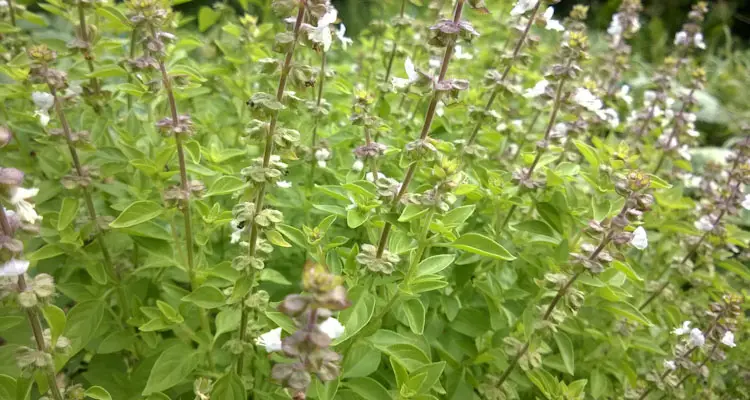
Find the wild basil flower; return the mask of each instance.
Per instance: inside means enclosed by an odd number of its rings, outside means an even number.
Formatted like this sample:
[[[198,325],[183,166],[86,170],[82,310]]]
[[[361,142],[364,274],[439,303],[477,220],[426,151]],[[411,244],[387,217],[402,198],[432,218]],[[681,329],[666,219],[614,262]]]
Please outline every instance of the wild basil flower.
[[[265,347],[266,351],[269,353],[277,351],[281,351],[282,347],[282,342],[281,338],[282,328],[279,327],[274,329],[259,336],[254,340],[257,345]]]
[[[323,332],[327,334],[331,339],[336,339],[341,336],[342,336],[345,331],[345,328],[336,318],[330,317],[324,321],[319,325],[319,329]]]
[[[750,210],[750,194],[746,194],[744,198],[742,202],[741,201],[741,206],[746,210]]]
[[[672,332],[674,335],[681,336],[686,334],[690,332],[690,326],[692,322],[690,321],[684,321],[681,327],[675,328]]]
[[[648,246],[648,240],[646,231],[643,227],[639,226],[633,233],[630,243],[632,246],[640,250],[645,250]]]
[[[30,264],[29,261],[12,258],[11,259],[1,264],[0,265],[0,277],[16,277],[25,274],[28,269]]]
[[[532,9],[537,4],[538,0],[518,0],[510,12],[511,16],[519,16],[524,14],[528,11]]]
[[[281,188],[287,189],[292,187],[292,183],[288,181],[282,180],[277,182],[276,181],[276,185]]]
[[[321,148],[321,149],[316,150],[314,154],[316,160],[319,167],[324,168],[327,166],[327,161],[331,159],[331,154],[329,150],[325,148]]]
[[[705,343],[705,338],[702,331],[701,330],[697,328],[693,328],[690,332],[689,341],[688,341],[691,346],[696,347],[700,347],[704,345]]]
[[[548,30],[552,30],[560,32],[564,32],[565,28],[558,20],[553,19],[554,11],[554,7],[548,7],[542,16],[543,20],[546,22],[545,29]]]
[[[33,204],[28,201],[27,200],[37,195],[40,189],[36,188],[28,189],[16,186],[11,188],[9,192],[10,198],[10,203],[15,206],[18,215],[21,221],[33,224],[40,222],[42,218],[36,211]]]
[[[523,97],[528,98],[535,98],[545,94],[547,89],[549,85],[549,81],[543,79],[535,84],[533,87],[528,89],[524,92]]]
[[[404,89],[411,85],[415,83],[420,79],[420,75],[416,70],[413,62],[410,57],[407,57],[405,61],[404,67],[407,75],[407,79],[396,77],[391,77],[391,82],[394,87],[398,89]]]
[[[46,128],[50,120],[50,116],[48,112],[54,105],[54,97],[52,94],[45,92],[32,92],[32,99],[36,107],[34,115],[38,117],[41,125]]]
[[[663,366],[665,370],[675,371],[677,368],[676,364],[674,360],[664,360],[663,362]]]
[[[737,347],[734,341],[734,336],[733,332],[730,331],[726,331],[724,335],[723,335],[721,339],[721,343],[731,348]]]

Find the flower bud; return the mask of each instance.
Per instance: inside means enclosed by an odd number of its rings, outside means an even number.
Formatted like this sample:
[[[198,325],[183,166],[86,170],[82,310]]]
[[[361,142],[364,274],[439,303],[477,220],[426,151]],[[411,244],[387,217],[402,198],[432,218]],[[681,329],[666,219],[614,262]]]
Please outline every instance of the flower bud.
[[[18,294],[18,301],[19,305],[23,308],[31,308],[35,307],[38,303],[37,297],[35,293],[31,291],[24,291]]]

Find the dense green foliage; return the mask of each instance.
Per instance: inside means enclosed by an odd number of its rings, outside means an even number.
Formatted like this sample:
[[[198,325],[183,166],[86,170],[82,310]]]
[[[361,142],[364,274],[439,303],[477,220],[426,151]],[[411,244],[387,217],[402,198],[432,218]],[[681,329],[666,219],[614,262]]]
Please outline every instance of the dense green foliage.
[[[347,37],[340,16],[328,0],[240,1],[252,15],[219,3],[186,17],[161,0],[130,0],[118,5],[86,0],[46,0],[34,14],[14,1],[0,0],[0,339],[0,399],[265,399],[376,400],[749,398],[750,356],[745,319],[750,271],[750,126],[745,126],[747,57],[708,46],[702,34],[708,5],[696,3],[675,38],[663,36],[647,21],[639,0],[622,0],[605,32],[589,32],[587,8],[579,5],[556,19],[549,2],[530,0],[393,1],[373,5],[386,20],[375,20],[353,41]],[[646,63],[629,45],[645,38],[660,46],[653,63]]]

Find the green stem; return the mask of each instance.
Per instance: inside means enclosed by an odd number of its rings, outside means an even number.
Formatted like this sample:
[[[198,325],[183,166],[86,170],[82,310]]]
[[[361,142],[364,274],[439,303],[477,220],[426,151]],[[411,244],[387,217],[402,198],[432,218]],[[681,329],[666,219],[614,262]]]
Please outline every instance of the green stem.
[[[93,44],[90,42],[90,38],[86,22],[86,18],[84,9],[83,2],[80,0],[77,3],[77,7],[79,20],[79,24],[81,39],[86,45],[86,48],[82,52],[87,63],[88,67],[90,73],[95,73],[95,68],[93,62],[93,56],[91,53],[91,48]],[[100,86],[97,78],[91,78],[90,81],[95,95],[98,95],[100,91]]]
[[[305,16],[305,3],[300,5],[294,27],[294,40],[289,50],[287,51],[281,71],[276,97],[279,102],[283,101],[283,96],[290,71],[293,58],[300,32],[301,26]],[[275,132],[278,121],[278,113],[274,113],[271,117],[265,143],[263,158],[263,167],[268,168],[274,148],[273,136]],[[250,238],[248,254],[251,258],[255,256],[260,227],[253,222],[250,228]],[[249,309],[245,307],[243,302],[239,335],[239,339],[243,344],[246,339],[248,315]],[[263,208],[264,204],[266,187],[265,182],[261,182],[258,186],[258,192],[255,201],[255,206],[256,212],[260,212]],[[237,360],[236,365],[236,370],[238,375],[242,375],[244,367],[244,355],[240,355]],[[246,295],[248,296],[252,295],[252,291]]]
[[[383,82],[387,83],[390,77],[396,53],[397,53],[398,44],[402,30],[402,26],[400,24],[398,28],[397,28],[392,50],[390,54],[385,76]],[[403,19],[405,12],[406,0],[402,0],[401,4],[400,13],[400,17]]]
[[[13,0],[8,0],[9,14],[10,19],[12,27],[16,27],[16,19]]]
[[[307,196],[309,200],[311,198],[314,186],[317,163],[314,155],[317,144],[317,131],[319,123],[319,108],[322,101],[322,96],[325,79],[325,70],[327,62],[327,53],[323,50],[321,58],[321,67],[318,79],[318,89],[316,103],[316,113],[312,130],[312,134],[310,150],[311,151],[310,172],[307,184]],[[308,205],[305,211],[305,220],[309,225],[310,221],[310,206]]]

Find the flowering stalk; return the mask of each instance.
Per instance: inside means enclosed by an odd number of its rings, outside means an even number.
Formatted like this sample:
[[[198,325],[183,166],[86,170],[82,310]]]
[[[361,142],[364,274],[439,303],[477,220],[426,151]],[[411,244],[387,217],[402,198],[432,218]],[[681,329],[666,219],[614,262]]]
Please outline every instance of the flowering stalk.
[[[489,98],[484,108],[484,113],[479,116],[466,144],[467,147],[471,146],[475,141],[482,126],[485,120],[485,114],[491,110],[492,106],[504,83],[516,61],[519,57],[521,49],[525,43],[531,28],[542,5],[542,1],[540,0],[536,4],[532,10],[531,14],[521,36],[515,46],[511,57],[502,73],[497,81],[495,81]]]
[[[312,130],[311,147],[310,147],[312,156],[310,163],[310,173],[308,181],[308,196],[312,193],[317,163],[316,159],[314,155],[317,144],[317,132],[320,116],[320,112],[319,112],[322,100],[322,96],[325,79],[325,71],[327,59],[327,52],[323,49],[321,56],[321,65],[318,80],[318,90],[316,100],[316,106],[314,122]]]
[[[36,307],[24,307],[30,327],[31,327],[36,345],[38,351],[47,354],[48,350],[44,338],[42,327]],[[44,368],[45,375],[47,382],[48,388],[55,400],[63,400],[63,397],[57,385],[54,369],[54,362]],[[6,237],[12,237],[14,231],[11,227],[4,207],[0,203],[0,226]],[[17,276],[17,284],[20,292],[26,292],[28,289],[23,272]]]
[[[398,44],[403,28],[404,27],[402,23],[404,18],[407,0],[402,0],[400,10],[399,19],[399,23],[397,27],[392,49],[389,58],[386,71],[383,82],[385,83],[389,82],[395,57],[398,49]]]
[[[293,39],[286,53],[282,67],[276,97],[276,102],[281,102],[283,97],[289,75],[296,46],[298,40],[300,35],[300,30],[305,17],[307,2],[303,0],[298,7],[298,11],[294,25],[293,32]],[[269,168],[274,149],[274,143],[273,136],[275,132],[278,121],[278,112],[272,112],[270,121],[265,140],[265,144],[262,162],[263,169]],[[254,218],[250,225],[248,255],[251,258],[255,257],[260,228]],[[255,201],[255,210],[260,213],[263,209],[265,199],[266,185],[265,180],[258,183]],[[239,338],[240,342],[244,343],[246,339],[248,316],[249,308],[243,305],[241,315]],[[236,369],[238,375],[242,375],[244,367],[244,357],[241,355],[237,358]],[[251,279],[255,279],[253,270]]]
[[[81,43],[79,44],[90,73],[94,74],[95,70],[93,62],[94,58],[91,49],[92,45],[88,27],[87,28],[86,17],[84,7],[85,5],[84,0],[78,0],[77,5],[77,9],[79,21],[79,30]],[[90,83],[94,92],[93,95],[98,95],[100,91],[100,85],[97,78],[90,78]]]
[[[419,140],[424,142],[427,138],[433,121],[438,101],[440,101],[440,92],[434,91],[433,95],[426,114],[425,119],[420,135]],[[410,164],[400,188],[393,200],[392,204],[392,208],[396,208],[400,201],[407,191],[410,183],[414,176],[419,165],[419,160]],[[446,47],[441,65],[440,71],[436,81],[439,85],[444,79],[455,47],[455,40],[452,40]],[[390,222],[386,221],[380,237],[376,255],[377,258],[381,258],[386,248],[389,235],[392,226]],[[454,12],[453,24],[458,24],[461,20],[465,0],[457,0]]]

